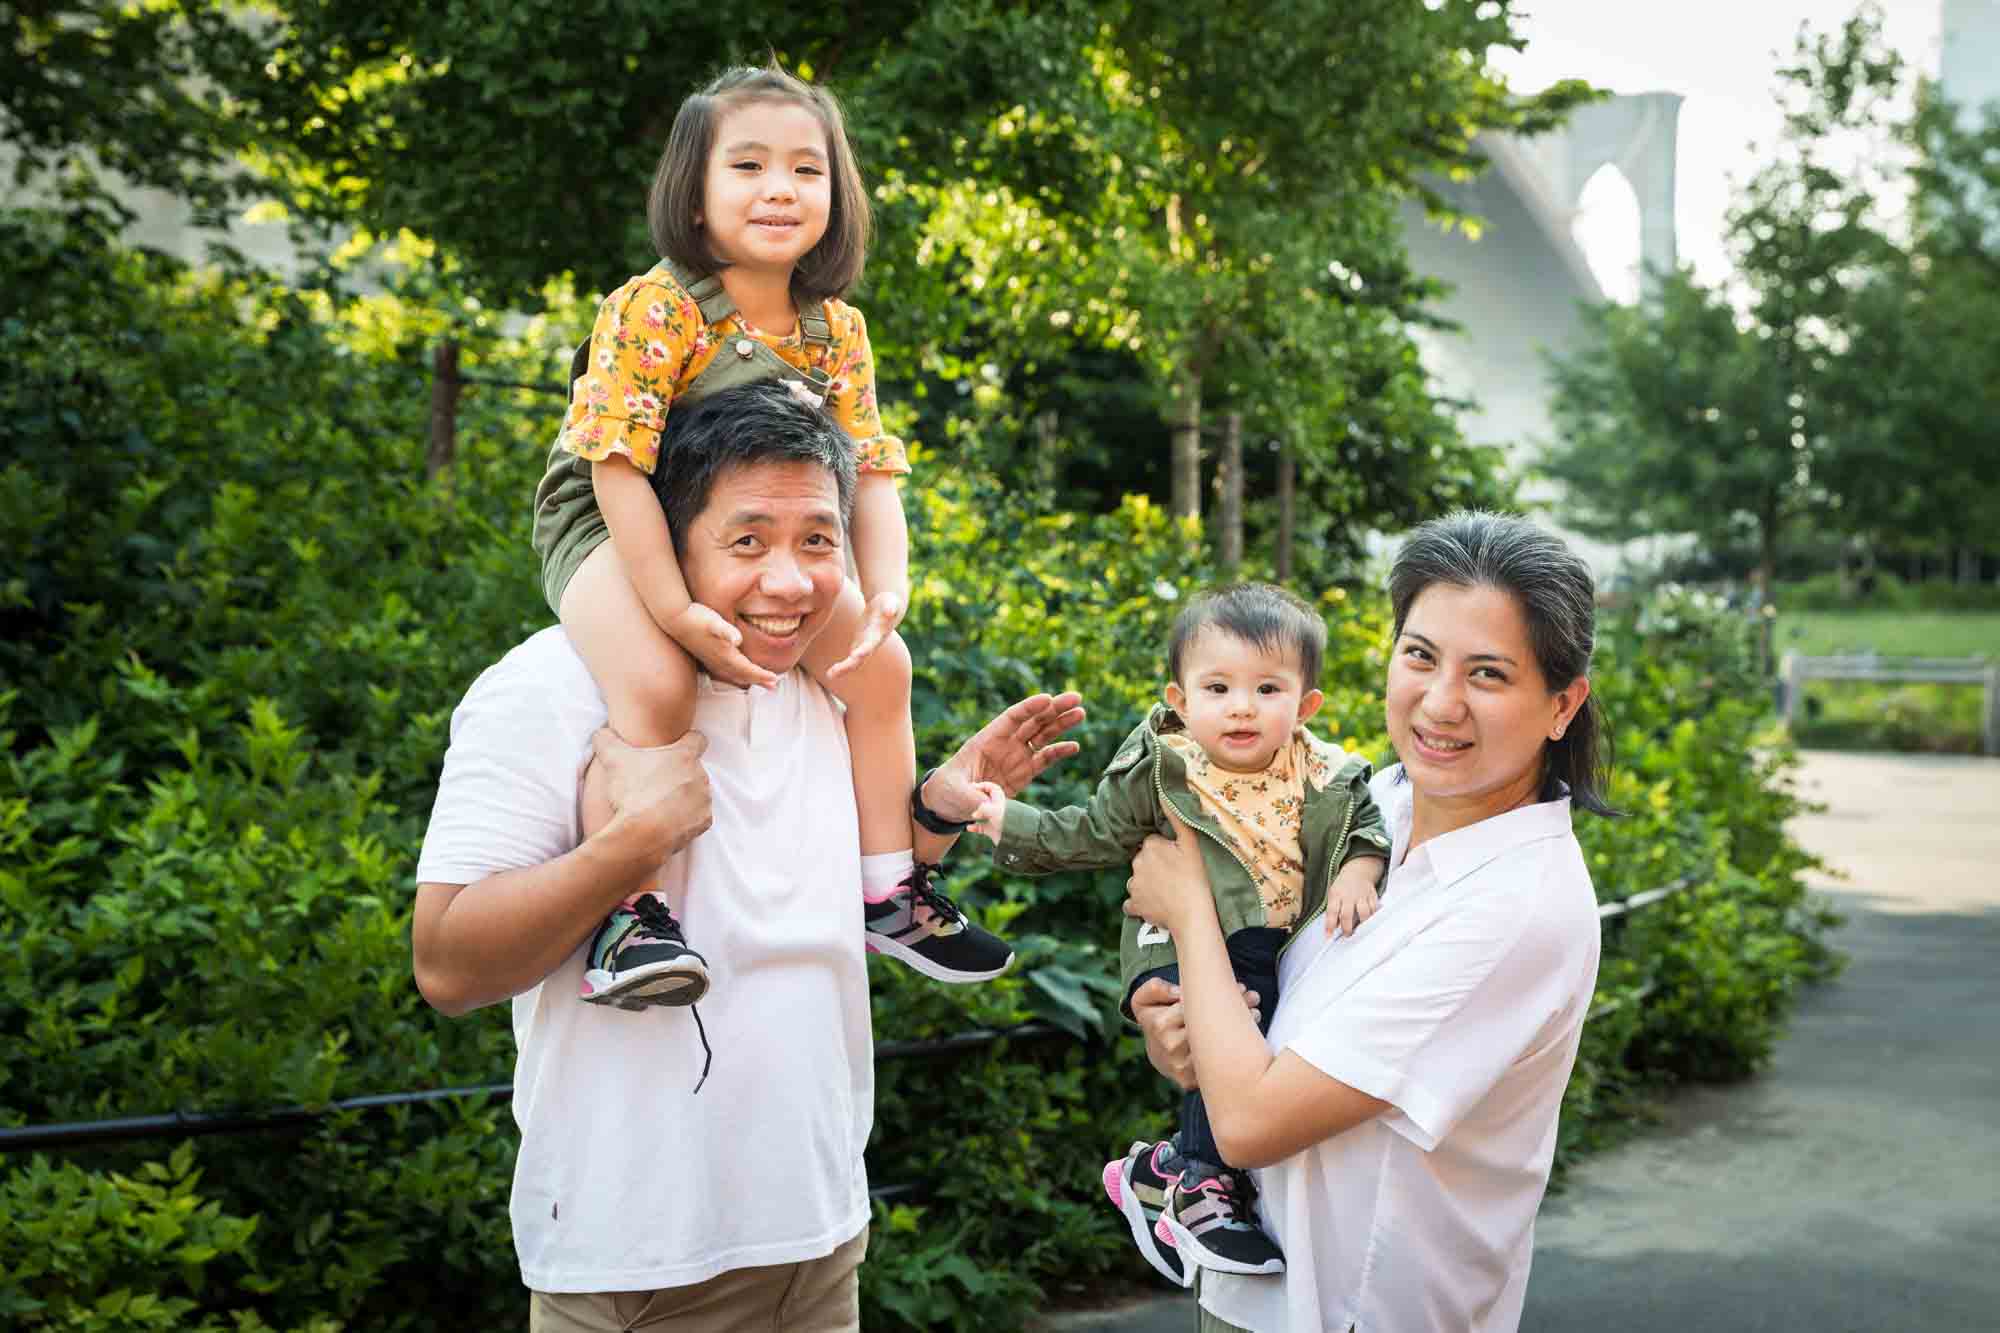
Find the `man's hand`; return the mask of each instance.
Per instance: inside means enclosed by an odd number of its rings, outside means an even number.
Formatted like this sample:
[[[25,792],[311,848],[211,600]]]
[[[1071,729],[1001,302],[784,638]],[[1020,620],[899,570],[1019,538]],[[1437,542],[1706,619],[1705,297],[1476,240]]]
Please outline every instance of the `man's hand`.
[[[907,596],[897,591],[882,591],[869,599],[865,607],[863,623],[848,654],[826,671],[828,681],[836,680],[857,668],[882,645],[890,633],[896,629],[907,609]]]
[[[1142,984],[1133,994],[1130,1008],[1145,1038],[1147,1056],[1157,1071],[1184,1091],[1194,1091],[1197,1085],[1179,989],[1161,977],[1154,977]],[[1254,991],[1239,986],[1247,1007],[1257,1010],[1261,997]]]
[[[741,632],[713,609],[696,602],[691,603],[662,628],[685,650],[696,659],[713,679],[735,686],[774,688],[779,681],[777,675],[755,664],[740,651]]]
[[[1079,695],[1073,692],[1052,696],[1041,693],[1016,703],[986,725],[930,776],[922,791],[923,804],[942,819],[963,823],[974,819],[986,797],[978,785],[990,782],[1011,798],[1052,765],[1079,752],[1077,743],[1058,739],[1085,719]]]
[[[592,735],[594,762],[601,771],[605,794],[613,810],[612,824],[639,834],[643,846],[657,846],[657,861],[664,862],[709,828],[711,821],[711,795],[708,777],[700,761],[706,747],[705,736],[692,731],[671,745],[641,749],[630,746],[607,727]]]

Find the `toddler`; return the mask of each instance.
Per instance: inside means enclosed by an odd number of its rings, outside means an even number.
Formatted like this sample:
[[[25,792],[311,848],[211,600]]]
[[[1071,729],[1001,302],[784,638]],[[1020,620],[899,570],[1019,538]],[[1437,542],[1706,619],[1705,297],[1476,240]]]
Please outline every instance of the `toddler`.
[[[1170,833],[1169,807],[1199,840],[1237,981],[1259,995],[1260,1026],[1267,1027],[1277,999],[1278,957],[1296,932],[1323,910],[1328,930],[1353,929],[1373,914],[1391,843],[1367,787],[1368,763],[1316,738],[1303,725],[1321,706],[1320,677],[1326,626],[1302,600],[1270,584],[1239,584],[1198,595],[1177,617],[1169,637],[1165,700],[1123,741],[1088,805],[1041,811],[987,786],[974,826],[996,842],[996,862],[1007,871],[1031,874],[1128,864],[1148,834]],[[1277,1246],[1256,1222],[1250,1177],[1221,1160],[1199,1091],[1185,1095],[1174,1139],[1139,1143],[1103,1169],[1103,1187],[1125,1215],[1141,1253],[1166,1277],[1190,1286],[1196,1264],[1234,1273],[1276,1273],[1285,1267]],[[1121,941],[1121,976],[1126,1017],[1134,990],[1154,976],[1178,982],[1175,950],[1168,931],[1127,918]]]

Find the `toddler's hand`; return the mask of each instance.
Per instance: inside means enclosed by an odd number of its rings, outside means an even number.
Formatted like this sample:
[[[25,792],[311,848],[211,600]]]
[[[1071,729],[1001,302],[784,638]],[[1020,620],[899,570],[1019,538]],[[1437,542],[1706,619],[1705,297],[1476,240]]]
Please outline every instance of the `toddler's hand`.
[[[759,686],[771,689],[779,682],[776,675],[750,661],[740,650],[741,632],[714,610],[699,603],[692,602],[664,628],[676,642],[700,663],[710,676],[719,681],[740,687]]]
[[[862,625],[850,653],[826,671],[828,681],[836,680],[860,666],[869,656],[875,652],[900,623],[907,608],[907,598],[900,592],[888,590],[876,594],[867,604]]]
[[[1005,791],[994,782],[978,782],[973,785],[982,798],[971,819],[973,830],[997,843],[1000,839],[1004,826],[1007,798]]]
[[[1378,911],[1379,901],[1377,886],[1383,862],[1372,858],[1364,858],[1352,862],[1338,874],[1329,889],[1324,929],[1329,937],[1352,933]]]

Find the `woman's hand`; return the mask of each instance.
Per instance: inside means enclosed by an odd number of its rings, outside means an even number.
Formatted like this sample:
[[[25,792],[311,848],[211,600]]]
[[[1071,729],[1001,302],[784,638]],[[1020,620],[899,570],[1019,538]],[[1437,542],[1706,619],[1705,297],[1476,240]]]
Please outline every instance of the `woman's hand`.
[[[1184,824],[1169,804],[1166,811],[1175,836],[1170,840],[1157,834],[1147,837],[1133,862],[1124,912],[1179,934],[1192,910],[1213,903],[1197,835]]]
[[[1184,1091],[1194,1091],[1197,1085],[1179,988],[1160,977],[1155,977],[1142,984],[1134,993],[1131,1002],[1132,1012],[1145,1038],[1147,1058],[1161,1075]],[[1259,1007],[1260,997],[1257,992],[1239,986],[1246,1005],[1254,1012]]]

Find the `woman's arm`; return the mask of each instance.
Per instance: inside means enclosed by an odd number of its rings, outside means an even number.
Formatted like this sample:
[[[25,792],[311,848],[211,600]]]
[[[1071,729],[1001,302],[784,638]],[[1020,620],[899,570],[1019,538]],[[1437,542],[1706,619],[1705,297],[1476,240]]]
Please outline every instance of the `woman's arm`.
[[[1241,1001],[1194,833],[1170,813],[1176,839],[1148,838],[1134,862],[1126,911],[1168,928],[1176,942],[1188,1046],[1219,1149],[1231,1165],[1254,1167],[1267,1165],[1383,1113],[1391,1105],[1323,1074],[1289,1051],[1273,1059],[1253,1016]]]

